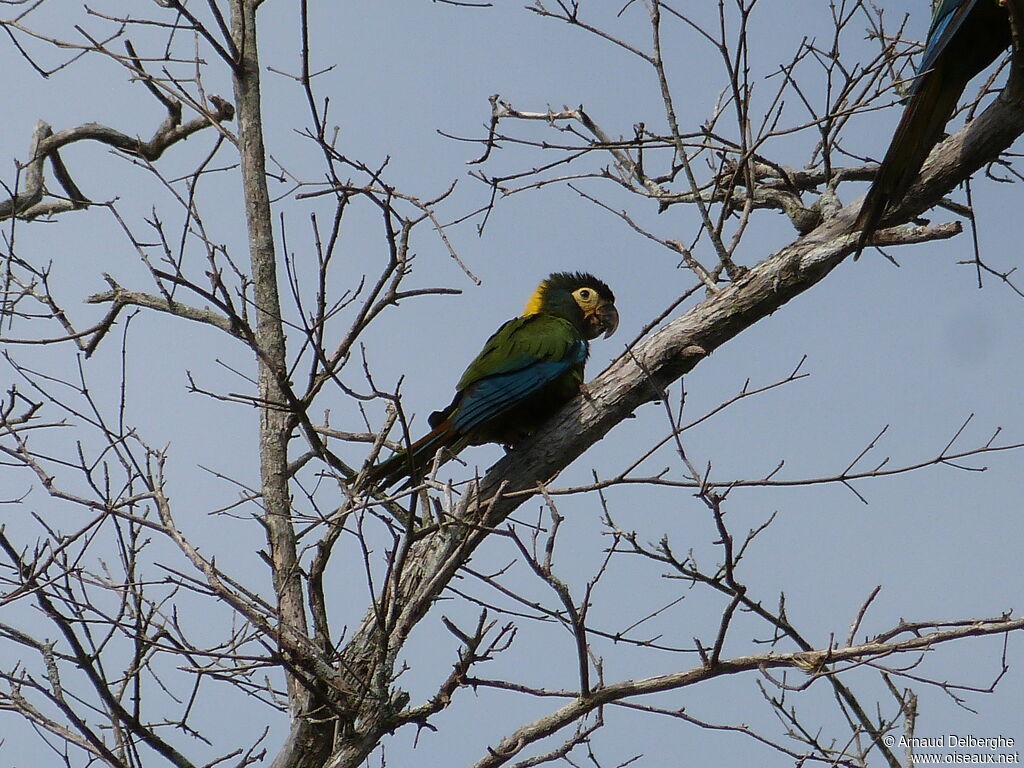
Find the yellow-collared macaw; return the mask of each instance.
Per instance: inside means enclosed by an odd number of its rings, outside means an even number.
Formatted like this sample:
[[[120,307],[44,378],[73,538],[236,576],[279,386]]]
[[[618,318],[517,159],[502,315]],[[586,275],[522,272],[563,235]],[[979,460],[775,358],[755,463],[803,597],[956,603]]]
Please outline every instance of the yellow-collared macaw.
[[[489,339],[459,380],[452,403],[428,417],[432,431],[407,448],[368,470],[367,484],[384,490],[406,477],[417,477],[430,468],[434,455],[443,448],[450,458],[467,446],[494,442],[510,446],[530,434],[578,393],[584,379],[584,365],[589,353],[589,342],[603,333],[606,338],[617,329],[618,315],[611,288],[590,274],[558,272],[541,282],[530,298],[522,315],[504,323]]]
[[[942,0],[935,8],[922,59],[913,80],[905,109],[877,175],[861,207],[856,225],[861,231],[855,252],[858,256],[874,235],[889,206],[898,204],[916,178],[931,150],[940,141],[944,129],[969,81],[992,63],[1011,42],[1010,22],[1005,0]]]

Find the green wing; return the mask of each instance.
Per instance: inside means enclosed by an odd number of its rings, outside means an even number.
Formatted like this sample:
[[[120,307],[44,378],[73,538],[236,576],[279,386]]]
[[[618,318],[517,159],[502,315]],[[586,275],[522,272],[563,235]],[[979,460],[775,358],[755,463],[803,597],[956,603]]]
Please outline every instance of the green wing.
[[[429,420],[431,426],[437,428],[450,418],[450,427],[457,433],[468,434],[502,416],[541,393],[551,384],[574,372],[576,376],[582,377],[582,368],[588,354],[588,344],[570,322],[550,315],[532,315],[514,319],[504,324],[487,342],[481,352],[464,373],[458,385],[455,397],[448,407],[432,414]]]
[[[542,361],[560,361],[575,356],[575,348],[582,340],[579,333],[569,321],[550,315],[531,315],[512,319],[501,326],[486,342],[483,349],[467,368],[456,387],[459,392],[464,391],[472,384],[486,377],[523,369]]]

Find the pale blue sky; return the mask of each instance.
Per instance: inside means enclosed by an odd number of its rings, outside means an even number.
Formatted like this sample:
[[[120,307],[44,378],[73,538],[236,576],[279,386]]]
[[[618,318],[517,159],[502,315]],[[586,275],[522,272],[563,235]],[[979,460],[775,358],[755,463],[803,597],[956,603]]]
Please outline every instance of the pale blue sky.
[[[779,478],[830,476],[845,467],[886,424],[890,430],[867,463],[909,464],[935,456],[970,413],[975,415],[961,442],[974,447],[1000,426],[1006,442],[1023,442],[1024,301],[992,279],[978,291],[972,267],[956,264],[971,254],[968,234],[950,241],[896,250],[898,270],[873,251],[836,269],[825,281],[715,352],[684,380],[691,419],[738,392],[748,378],[755,387],[784,377],[805,354],[808,377],[732,407],[683,437],[690,457],[718,480],[761,477],[785,459]],[[441,135],[482,136],[494,92],[526,111],[581,104],[609,133],[630,136],[634,122],[665,125],[654,80],[636,59],[582,32],[529,13],[516,1],[476,10],[435,3],[348,2],[314,8],[315,67],[336,66],[316,82],[320,97],[330,97],[341,150],[374,166],[389,156],[388,178],[409,193],[429,199],[459,179],[441,218],[451,220],[485,202],[487,187],[466,175],[480,148]],[[738,536],[778,511],[778,518],[743,563],[743,579],[768,606],[785,591],[790,618],[820,647],[845,636],[861,602],[878,583],[884,586],[861,630],[869,636],[906,620],[992,616],[1020,606],[1024,454],[1004,452],[966,462],[989,470],[968,474],[941,467],[856,485],[869,504],[838,485],[732,493],[728,518]],[[463,289],[461,297],[428,297],[382,319],[365,336],[368,360],[382,387],[404,378],[404,404],[419,432],[429,412],[448,402],[460,373],[492,330],[519,311],[537,281],[553,270],[589,270],[613,286],[622,321],[617,336],[593,343],[589,375],[597,374],[650,319],[694,282],[671,255],[562,185],[501,200],[481,237],[470,223],[448,232],[460,256],[484,284],[475,287],[425,230],[416,242],[414,286],[443,285]],[[151,445],[170,445],[169,481],[180,522],[223,566],[267,592],[267,573],[253,553],[263,543],[256,523],[206,515],[236,498],[237,489],[193,465],[254,483],[254,412],[187,394],[187,369],[213,390],[240,391],[246,386],[214,361],[251,371],[250,356],[215,332],[144,315],[132,321],[128,384],[136,397],[128,412]],[[96,57],[42,81],[7,43],[0,50],[8,90],[0,144],[4,182],[13,180],[13,159],[24,160],[33,123],[42,117],[58,129],[93,120],[147,136],[162,117],[158,105],[117,67]],[[56,284],[84,326],[102,313],[71,298],[105,289],[100,272],[148,288],[138,260],[106,211],[99,209],[17,228],[19,254],[53,261]],[[402,730],[388,744],[388,765],[469,765],[519,725],[554,708],[554,702],[464,690],[431,734]],[[611,709],[593,742],[610,766],[642,752],[649,766],[786,765],[791,761],[744,738]],[[660,568],[623,557],[603,584],[595,623],[614,629],[631,623],[676,594],[688,597],[656,624],[667,643],[713,638],[722,602],[662,576]],[[717,558],[716,533],[704,507],[687,492],[629,487],[607,492],[615,521],[653,543],[666,533],[679,553],[692,548],[705,564]],[[922,687],[918,734],[1010,735],[1022,742],[1019,667],[1013,666],[995,695],[967,694],[973,716],[937,690]],[[100,148],[78,146],[63,156],[93,200],[120,197],[119,208],[141,235],[153,207],[180,227],[179,213],[143,172]],[[772,94],[777,84],[763,78],[787,60],[802,38],[831,35],[825,3],[764,1],[756,11],[750,62],[756,87]],[[300,177],[318,180],[321,156],[298,132],[310,124],[302,94],[291,79],[267,72],[264,91],[269,152]],[[667,48],[683,131],[697,128],[726,81],[709,48],[674,23]],[[479,670],[487,678],[526,673],[527,682],[572,687],[575,667],[571,638],[562,630],[526,625],[510,651]],[[656,700],[706,721],[742,723],[780,733],[751,675],[706,684]],[[650,404],[617,428],[558,478],[557,487],[615,474],[664,432],[664,411]],[[409,647],[410,671],[401,681],[418,701],[429,695],[456,656],[439,616],[471,621],[479,609],[450,599],[424,620]],[[974,189],[983,249],[994,266],[1007,270],[1020,262],[1020,190],[980,180]],[[562,500],[561,574],[580,589],[605,555],[597,501],[589,497]],[[922,673],[984,687],[999,671],[1000,641],[980,639],[932,651]],[[268,725],[271,755],[285,733],[285,717],[236,697],[203,703],[203,717],[244,745]],[[200,195],[213,238],[244,259],[244,236],[235,173],[226,172]],[[607,183],[583,185],[661,236],[688,241],[696,230],[694,211],[677,206],[664,214]],[[262,18],[264,65],[298,71],[295,4],[266,2]],[[599,642],[609,681],[691,667],[693,655],[666,658]],[[371,212],[352,211],[339,290],[381,253]],[[333,597],[337,627],[357,621],[366,605],[360,564],[337,559]],[[741,252],[750,265],[795,236],[780,214],[758,212]],[[0,712],[0,765],[35,766],[36,738],[11,716]],[[850,149],[880,157],[899,114],[894,108],[852,124],[847,140]],[[330,214],[333,202],[281,200],[292,251],[310,249],[308,213]],[[792,698],[831,734],[845,734],[825,683]],[[26,511],[61,516],[37,490],[26,506],[0,509],[0,520],[32,541]],[[172,178],[208,152],[213,138],[200,134],[159,162]],[[539,165],[547,155],[507,146],[483,170],[492,174]],[[114,343],[87,364],[100,394],[114,406],[118,392],[103,387],[120,354]],[[816,137],[808,130],[779,142],[774,159],[801,167]],[[358,416],[341,392],[327,391],[315,410],[331,409],[333,426],[357,429]],[[481,547],[471,564],[488,573],[516,558],[509,542],[494,540]],[[893,18],[912,12],[909,34],[918,38],[928,27],[928,2],[885,2]],[[769,633],[743,617],[725,655],[760,652],[745,639]],[[646,46],[642,9],[634,4],[619,23],[623,37]],[[886,696],[874,675],[862,670],[848,677],[867,703]],[[843,41],[849,57],[874,51],[857,21]],[[484,469],[501,454],[490,446],[466,451],[465,460]],[[0,499],[25,490],[29,479],[0,473]],[[24,363],[51,365],[52,350],[14,349]],[[669,450],[644,465],[681,474]],[[524,590],[543,595],[519,564],[511,573]],[[230,98],[230,85],[212,76],[206,87]],[[199,763],[216,753],[183,740]],[[795,124],[806,119],[794,99],[785,118]],[[864,189],[847,183],[839,191],[847,203]],[[1022,654],[1019,638],[1010,638],[1010,664]],[[539,504],[532,501],[516,517],[531,520]],[[10,666],[12,648],[0,645],[0,664]],[[714,11],[710,1],[689,2],[700,13]],[[535,125],[529,135],[557,138]],[[495,596],[467,581],[474,594]]]

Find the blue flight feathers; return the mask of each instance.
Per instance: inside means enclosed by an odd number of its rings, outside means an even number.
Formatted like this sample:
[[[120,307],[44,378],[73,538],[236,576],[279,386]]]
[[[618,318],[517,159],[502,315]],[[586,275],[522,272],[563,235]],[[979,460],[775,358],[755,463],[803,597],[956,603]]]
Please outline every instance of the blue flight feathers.
[[[482,423],[515,406],[547,385],[559,379],[574,367],[584,362],[588,353],[588,345],[584,340],[577,340],[562,359],[552,360],[538,360],[518,369],[481,378],[467,387],[452,418],[452,427],[460,433],[465,433]]]
[[[917,92],[923,80],[920,76],[934,66],[938,57],[946,48],[950,40],[954,37],[978,0],[944,0],[936,7],[927,36],[925,50],[916,72],[916,76],[910,90],[911,95]]]

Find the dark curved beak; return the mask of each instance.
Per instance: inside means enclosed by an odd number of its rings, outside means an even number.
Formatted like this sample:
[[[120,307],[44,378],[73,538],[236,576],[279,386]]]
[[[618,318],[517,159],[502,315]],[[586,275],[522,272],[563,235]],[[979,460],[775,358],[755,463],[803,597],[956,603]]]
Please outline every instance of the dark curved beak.
[[[601,306],[596,310],[596,323],[598,327],[598,332],[604,331],[604,337],[607,338],[611,336],[617,328],[619,323],[619,316],[616,308],[614,304],[609,303]]]

